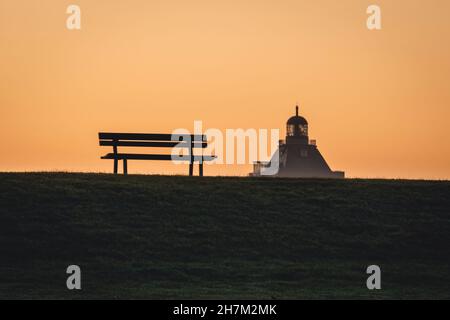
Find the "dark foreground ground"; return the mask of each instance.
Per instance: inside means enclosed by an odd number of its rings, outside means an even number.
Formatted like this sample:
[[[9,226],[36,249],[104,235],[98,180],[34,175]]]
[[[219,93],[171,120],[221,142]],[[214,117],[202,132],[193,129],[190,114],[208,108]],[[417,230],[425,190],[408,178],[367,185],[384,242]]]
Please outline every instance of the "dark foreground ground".
[[[207,298],[300,299],[321,298],[450,298],[450,182],[370,180],[347,180],[343,181],[237,178],[201,178],[153,176],[119,176],[92,174],[0,174],[0,298]],[[82,291],[74,292],[66,289],[66,267],[73,263],[82,268]],[[382,268],[382,291],[369,291],[366,287],[366,267],[373,263]]]

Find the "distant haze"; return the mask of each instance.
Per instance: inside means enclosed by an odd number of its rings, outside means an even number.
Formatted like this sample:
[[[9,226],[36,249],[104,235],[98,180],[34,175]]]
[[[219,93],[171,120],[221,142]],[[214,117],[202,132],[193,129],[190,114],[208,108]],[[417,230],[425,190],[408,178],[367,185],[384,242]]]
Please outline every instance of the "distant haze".
[[[0,0],[0,171],[29,171],[42,170],[111,172],[113,163],[99,158],[110,149],[99,147],[97,133],[101,131],[170,133],[175,128],[193,129],[193,120],[202,120],[205,128],[280,128],[284,138],[286,120],[293,114],[296,102],[300,103],[300,112],[309,122],[311,139],[317,139],[318,147],[333,169],[345,171],[348,177],[364,177],[450,179],[450,1],[446,0],[341,0],[196,1],[176,0]],[[129,162],[129,173],[187,173],[187,167],[157,162]],[[205,175],[244,175],[251,171],[251,165],[206,166]],[[66,30],[66,7],[73,3],[79,4],[82,14],[82,28],[79,32]],[[369,31],[366,27],[366,7],[376,3],[382,8],[382,31]]]

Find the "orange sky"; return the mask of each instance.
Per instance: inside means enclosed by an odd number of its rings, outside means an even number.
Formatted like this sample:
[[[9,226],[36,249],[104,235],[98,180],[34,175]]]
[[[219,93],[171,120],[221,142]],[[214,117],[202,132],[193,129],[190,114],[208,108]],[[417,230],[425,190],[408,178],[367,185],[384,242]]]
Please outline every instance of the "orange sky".
[[[0,171],[29,171],[42,170],[112,172],[112,161],[100,160],[100,156],[110,150],[98,146],[97,131],[149,132],[170,132],[176,128],[192,129],[194,120],[202,120],[205,128],[280,128],[284,137],[286,119],[292,115],[297,100],[301,106],[301,113],[310,122],[310,138],[317,139],[319,148],[333,170],[343,170],[351,177],[365,177],[450,179],[450,0],[388,0],[384,1],[344,0],[238,0],[218,1],[176,0],[0,0]],[[159,162],[130,162],[128,171],[146,173],[187,173],[187,168]],[[380,32],[366,29],[366,9],[372,3],[382,7],[383,28]],[[82,31],[66,30],[66,9],[69,4],[78,4],[82,11]],[[250,165],[232,166],[206,166],[206,175],[244,175],[252,169]]]

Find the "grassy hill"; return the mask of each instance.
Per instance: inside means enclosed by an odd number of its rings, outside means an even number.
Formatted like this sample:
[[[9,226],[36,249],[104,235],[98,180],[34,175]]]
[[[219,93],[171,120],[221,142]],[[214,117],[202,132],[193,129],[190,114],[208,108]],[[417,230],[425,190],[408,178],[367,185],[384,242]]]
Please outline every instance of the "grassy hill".
[[[374,180],[320,180],[146,176],[118,176],[99,174],[36,173],[10,174],[0,174],[0,298],[253,298],[257,299],[340,298],[450,298],[450,182]],[[73,263],[82,268],[82,291],[75,292],[66,290],[66,267]],[[366,267],[373,263],[382,268],[382,291],[369,291],[366,287]]]

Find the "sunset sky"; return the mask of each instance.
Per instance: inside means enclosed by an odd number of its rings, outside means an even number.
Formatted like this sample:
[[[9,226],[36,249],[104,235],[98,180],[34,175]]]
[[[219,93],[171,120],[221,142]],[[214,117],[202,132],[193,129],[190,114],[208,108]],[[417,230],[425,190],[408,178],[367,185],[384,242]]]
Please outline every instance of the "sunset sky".
[[[177,128],[193,129],[193,120],[202,120],[204,128],[280,129],[284,138],[286,120],[293,114],[296,102],[300,103],[300,113],[310,122],[310,139],[317,139],[318,147],[333,170],[342,170],[350,177],[450,179],[450,1],[446,0],[307,0],[206,0],[0,0],[0,171],[77,171],[112,172],[112,162],[99,159],[111,149],[98,146],[98,131],[168,133]],[[187,168],[169,163],[130,161],[129,173],[187,173]],[[205,167],[206,175],[245,175],[252,170],[250,165],[218,165]],[[382,10],[382,31],[369,31],[366,26],[367,6],[378,4]],[[81,7],[81,30],[68,30],[66,9],[72,3]]]

